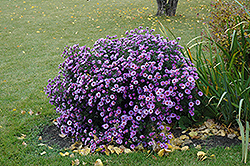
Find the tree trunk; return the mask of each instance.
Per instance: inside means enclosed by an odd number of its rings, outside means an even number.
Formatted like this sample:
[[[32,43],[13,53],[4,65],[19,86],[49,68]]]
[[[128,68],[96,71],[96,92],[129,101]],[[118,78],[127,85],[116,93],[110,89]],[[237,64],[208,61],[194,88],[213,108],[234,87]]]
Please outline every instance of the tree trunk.
[[[175,16],[178,2],[178,0],[169,0],[166,7],[166,15],[169,16]]]
[[[164,13],[168,16],[175,16],[178,2],[178,0],[156,0],[157,2],[158,7],[157,14],[155,15],[159,16],[157,15],[162,15]]]

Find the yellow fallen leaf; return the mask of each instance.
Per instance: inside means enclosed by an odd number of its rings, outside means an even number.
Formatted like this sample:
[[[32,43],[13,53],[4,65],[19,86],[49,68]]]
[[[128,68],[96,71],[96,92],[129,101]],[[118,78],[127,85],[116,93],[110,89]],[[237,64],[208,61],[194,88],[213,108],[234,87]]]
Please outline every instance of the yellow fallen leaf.
[[[43,152],[39,154],[42,155],[46,154],[46,151],[43,151]]]
[[[220,130],[220,134],[221,136],[225,136],[226,134],[224,130]]]
[[[99,159],[98,158],[95,162],[94,166],[103,166],[103,164],[101,160]]]
[[[130,149],[126,148],[125,150],[124,148],[124,153],[128,154],[126,153],[132,153],[132,151]]]
[[[213,154],[209,157],[211,158],[215,158],[215,155]]]
[[[79,158],[78,160],[77,158],[74,162],[72,159],[72,166],[75,165],[76,165],[76,166],[80,164]]]
[[[114,153],[114,149],[113,151],[114,146],[113,145],[109,145],[108,148],[108,150],[112,153]]]
[[[40,137],[37,139],[41,141],[42,140],[42,136],[38,136]]]
[[[25,139],[26,135],[25,134],[21,134],[21,137],[17,137],[17,139],[21,140]]]
[[[189,147],[187,146],[185,146],[181,148],[181,151],[185,151],[189,149]]]
[[[41,143],[39,144],[37,145],[39,146],[48,146],[45,144]]]
[[[119,155],[121,152],[122,154],[122,150],[120,148],[116,147],[113,148],[115,152]]]
[[[228,134],[227,137],[231,139],[235,138],[236,136],[236,134],[232,133],[233,134]]]
[[[83,148],[82,147],[82,142],[76,142],[70,146],[70,150],[79,149]],[[66,136],[62,137],[63,138]]]
[[[2,128],[1,124],[0,127],[1,128]]]
[[[104,149],[102,148],[98,148],[94,151],[98,152]]]
[[[48,146],[49,149],[54,149],[50,146]]]
[[[172,152],[171,150],[166,149],[162,149],[158,152],[158,156],[162,157],[163,156],[167,153]]]
[[[205,157],[200,158],[200,161],[205,161],[203,160],[207,159],[207,156],[203,156]]]
[[[198,145],[194,148],[199,149],[203,148],[200,146],[202,145]]]
[[[181,140],[188,139],[190,138],[186,135],[182,135],[179,137]]]
[[[66,135],[64,134],[60,134],[58,135],[62,138],[66,137]]]
[[[86,156],[87,155],[90,153],[90,148],[86,148],[88,147],[85,148],[81,150],[80,150],[79,154]]]
[[[165,153],[165,149],[161,149],[158,153],[158,156],[162,157]]]
[[[66,155],[64,153],[60,152],[59,154],[64,157]]]
[[[172,149],[173,148],[172,145],[171,145],[167,143],[165,144],[168,145],[168,149]]]
[[[207,155],[206,154],[206,153],[202,151],[198,151],[197,154],[198,157],[203,156]]]
[[[191,131],[189,134],[190,137],[192,138],[198,135],[198,133],[196,132]]]

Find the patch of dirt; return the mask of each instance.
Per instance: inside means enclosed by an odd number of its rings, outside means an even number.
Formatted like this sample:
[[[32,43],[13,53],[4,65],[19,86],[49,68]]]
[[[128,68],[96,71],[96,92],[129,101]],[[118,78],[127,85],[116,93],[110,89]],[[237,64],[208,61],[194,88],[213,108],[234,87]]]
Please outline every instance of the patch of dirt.
[[[190,139],[190,141],[186,141],[188,142],[181,145],[184,146],[189,146],[190,148],[197,147],[195,146],[199,145],[203,148],[209,149],[215,147],[229,147],[241,144],[241,140],[240,140],[236,137],[232,139],[225,136],[224,136],[213,135],[209,136],[205,139],[204,140],[200,139]],[[182,134],[182,130],[180,129],[174,129],[176,130],[171,130],[171,131],[176,138],[177,138],[184,134]],[[188,132],[184,135],[188,135],[189,132]]]
[[[68,137],[65,137],[63,138],[59,136],[60,132],[60,129],[55,125],[53,124],[49,126],[46,126],[40,134],[39,136],[43,137],[42,138],[41,142],[46,144],[50,146],[57,146],[61,149],[70,147],[71,144],[73,144],[72,139]]]
[[[203,140],[199,139],[190,139],[190,141],[185,144],[181,145],[183,146],[186,145],[190,147],[190,148],[195,147],[198,145],[200,145],[208,149],[214,147],[219,147],[217,146],[224,147],[228,147],[236,145],[238,145],[242,142],[236,137],[232,139],[231,139],[225,136],[219,136],[213,135]],[[71,138],[67,137],[62,138],[62,137],[59,136],[60,132],[56,125],[52,124],[53,125],[47,126],[45,127],[39,136],[42,136],[42,142],[49,145],[50,146],[57,146],[62,149],[65,148],[69,148],[73,143]],[[178,129],[174,129],[176,130],[171,130],[174,136],[176,137],[180,137],[182,132],[182,130]],[[185,133],[186,135],[189,133]]]

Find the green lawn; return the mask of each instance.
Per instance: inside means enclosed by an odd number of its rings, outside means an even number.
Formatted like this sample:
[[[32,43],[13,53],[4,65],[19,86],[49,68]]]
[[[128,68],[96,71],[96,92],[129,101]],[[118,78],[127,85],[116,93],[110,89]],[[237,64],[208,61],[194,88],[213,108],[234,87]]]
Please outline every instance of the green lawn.
[[[50,124],[53,119],[57,117],[43,90],[46,85],[49,78],[54,78],[58,72],[58,66],[63,60],[60,56],[65,46],[75,44],[86,45],[91,47],[98,38],[105,38],[106,35],[118,35],[118,37],[124,35],[125,31],[142,26],[156,29],[156,34],[160,33],[158,23],[155,21],[158,20],[168,27],[178,36],[182,37],[181,44],[184,45],[193,38],[201,33],[203,26],[203,22],[209,10],[209,4],[211,0],[188,0],[180,1],[177,10],[177,16],[169,18],[163,17],[157,18],[153,17],[157,9],[157,5],[155,0],[128,0],[124,1],[118,0],[101,0],[97,1],[75,0],[1,0],[0,13],[0,94],[0,165],[71,165],[71,161],[77,158],[92,165],[97,158],[101,158],[104,164],[113,165],[202,165],[235,165],[240,164],[240,146],[230,150],[218,149],[209,150],[208,154],[215,154],[216,159],[210,159],[203,162],[198,161],[196,157],[197,150],[194,149],[187,152],[175,152],[166,157],[156,159],[151,156],[146,158],[147,154],[141,153],[137,153],[119,156],[113,155],[109,157],[102,155],[89,156],[85,157],[77,156],[73,158],[59,156],[60,149],[54,147],[54,149],[49,149],[45,147],[39,147],[38,135],[45,125]],[[21,140],[16,139],[23,134],[27,135],[25,140]],[[33,115],[29,115],[29,111],[34,111]],[[28,145],[22,145],[23,141]],[[44,151],[48,153],[40,155]],[[34,115],[39,112],[42,114]]]

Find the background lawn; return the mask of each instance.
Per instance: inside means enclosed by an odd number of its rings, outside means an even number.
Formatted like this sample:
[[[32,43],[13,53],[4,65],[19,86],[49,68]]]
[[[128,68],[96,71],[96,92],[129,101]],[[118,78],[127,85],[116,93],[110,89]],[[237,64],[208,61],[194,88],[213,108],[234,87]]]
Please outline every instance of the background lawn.
[[[118,156],[114,155],[108,157],[103,155],[82,157],[77,155],[73,158],[59,156],[60,149],[53,147],[53,149],[38,146],[39,142],[38,135],[44,127],[52,122],[57,116],[43,91],[48,79],[56,76],[59,70],[58,66],[63,60],[60,56],[65,46],[77,44],[84,45],[91,47],[97,39],[115,35],[119,37],[123,36],[126,31],[142,26],[156,29],[155,34],[160,33],[159,28],[158,20],[165,26],[169,27],[176,35],[182,37],[181,44],[184,45],[193,38],[201,33],[203,26],[203,22],[209,12],[210,0],[184,0],[179,2],[177,12],[177,16],[169,18],[163,16],[159,18],[154,17],[157,10],[157,5],[155,0],[127,0],[123,1],[119,0],[92,0],[90,1],[81,0],[1,0],[0,13],[0,95],[0,165],[70,165],[72,160],[77,158],[92,165],[96,159],[100,158],[109,165],[118,165],[123,163],[129,165],[201,165],[196,156],[197,150],[194,149],[187,152],[175,152],[166,157],[156,159],[151,156],[146,158],[147,154],[139,153]],[[215,154],[216,159],[205,160],[202,164],[211,165],[235,165],[240,164],[240,146],[229,150],[225,150],[221,148],[209,150],[209,154]],[[23,134],[27,135],[25,140],[16,139]],[[44,151],[48,153],[40,155]],[[22,144],[24,141],[27,145]]]

